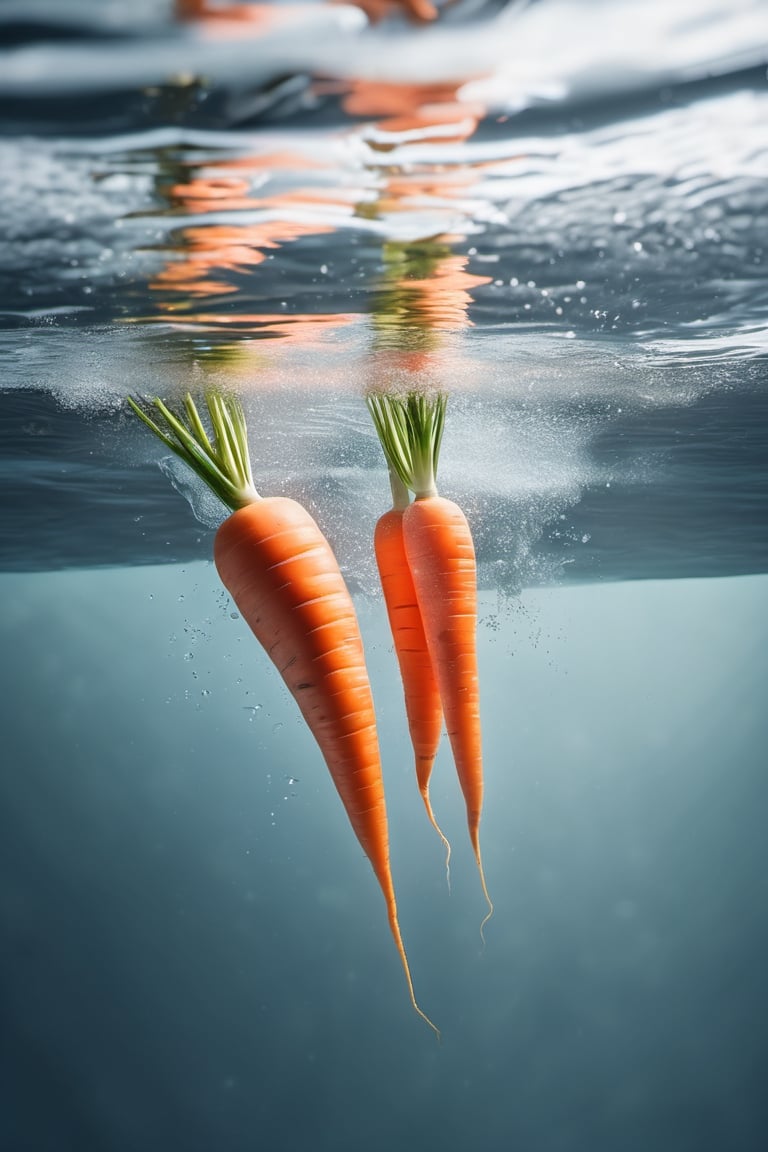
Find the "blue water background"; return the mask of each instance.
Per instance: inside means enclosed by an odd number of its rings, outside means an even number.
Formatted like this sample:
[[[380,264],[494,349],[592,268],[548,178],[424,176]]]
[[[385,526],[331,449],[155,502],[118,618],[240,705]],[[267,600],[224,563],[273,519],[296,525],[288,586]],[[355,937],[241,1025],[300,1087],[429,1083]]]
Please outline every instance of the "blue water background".
[[[299,1149],[521,1148],[529,1152],[762,1152],[768,1127],[766,752],[768,589],[765,252],[768,176],[765,7],[752,2],[459,4],[423,31],[315,3],[297,25],[225,39],[173,22],[170,5],[39,1],[0,8],[0,226],[0,1028],[0,1147],[13,1152]],[[259,486],[301,498],[324,525],[356,597],[377,706],[400,916],[419,1001],[444,1032],[441,1046],[411,1010],[376,883],[294,704],[222,590],[209,556],[221,511],[125,411],[127,392],[178,396],[211,383],[238,388],[247,411]],[[441,748],[431,790],[435,809],[453,845],[451,890],[415,785],[399,684],[371,552],[372,528],[389,501],[385,469],[363,403],[363,388],[380,381],[450,389],[440,486],[467,509],[478,549],[486,791],[482,848],[496,914],[479,940],[483,904],[450,755]],[[388,110],[376,111],[369,84],[384,77]],[[420,126],[396,125],[393,111],[419,107]]]

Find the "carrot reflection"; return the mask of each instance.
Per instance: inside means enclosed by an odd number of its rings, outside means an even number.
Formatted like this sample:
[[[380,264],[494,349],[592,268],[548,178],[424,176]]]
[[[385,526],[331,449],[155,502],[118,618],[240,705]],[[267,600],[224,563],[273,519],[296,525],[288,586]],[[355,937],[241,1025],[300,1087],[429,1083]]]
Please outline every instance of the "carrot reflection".
[[[188,296],[226,295],[238,292],[238,284],[224,278],[225,271],[242,274],[265,260],[268,252],[300,237],[334,232],[331,226],[303,224],[297,221],[275,220],[247,227],[239,226],[209,225],[202,227],[189,227],[183,231],[184,252],[179,262],[168,262],[150,283],[150,288],[157,291],[170,289],[177,291],[182,287]],[[175,311],[185,306],[182,301],[164,300],[159,303],[162,310]]]
[[[175,0],[175,15],[179,21],[196,21],[214,36],[230,34],[227,25],[232,26],[232,31],[235,35],[237,28],[247,26],[249,30],[263,32],[270,31],[282,25],[300,20],[312,6],[293,5],[284,7],[276,7],[270,4],[248,3],[218,3],[214,0]]]
[[[336,225],[318,218],[318,207],[351,210],[347,199],[332,192],[326,198],[311,187],[304,190],[292,188],[283,193],[264,197],[254,195],[251,181],[239,173],[255,173],[255,184],[273,177],[277,171],[323,167],[320,163],[294,153],[268,153],[261,155],[213,161],[201,167],[180,167],[175,178],[160,186],[172,212],[199,217],[230,214],[234,217],[226,222],[194,223],[181,228],[177,236],[178,248],[149,284],[157,292],[183,290],[187,297],[236,294],[239,288],[236,278],[264,262],[270,252],[303,237],[332,233]],[[177,298],[160,299],[160,310],[178,312],[187,306]],[[298,219],[295,209],[303,205],[309,210],[310,219]],[[240,221],[244,212],[260,215],[259,220]]]
[[[465,140],[473,134],[486,109],[480,102],[459,99],[459,84],[451,82],[415,83],[398,83],[358,78],[348,82],[343,99],[343,108],[351,116],[374,117],[378,127],[387,132],[396,133],[420,132],[420,140],[429,139],[429,130],[441,129],[439,139],[446,140],[445,125],[455,125],[455,133],[449,138]]]
[[[256,222],[193,223],[180,230],[178,251],[150,281],[151,290],[160,294],[159,305],[161,312],[186,312],[191,323],[213,324],[215,315],[207,311],[204,322],[189,307],[191,300],[214,296],[236,296],[240,288],[238,279],[263,263],[272,252],[299,239],[336,232],[336,224],[319,219],[297,220],[295,212],[303,207],[320,216],[324,208],[372,219],[410,210],[417,201],[443,204],[464,193],[471,176],[441,178],[434,173],[419,177],[395,177],[385,181],[376,200],[354,203],[350,194],[312,189],[292,189],[260,198],[248,193],[249,185],[240,179],[197,173],[186,182],[169,185],[168,197],[172,205],[200,216],[219,213],[271,212]],[[473,290],[490,279],[467,272],[468,257],[455,251],[453,243],[464,237],[445,234],[423,240],[382,242],[382,280],[372,293],[374,329],[393,333],[402,328],[433,330],[466,327]],[[221,314],[221,325],[254,323],[253,315]]]
[[[235,4],[213,0],[176,0],[175,7],[177,18],[184,20],[215,21],[244,21],[267,28],[292,17],[290,13],[281,13],[272,6],[263,4]],[[363,10],[370,20],[376,23],[399,11],[405,12],[415,23],[428,23],[436,18],[438,10],[430,0],[333,0],[337,3],[349,3]]]
[[[363,10],[372,22],[377,23],[399,11],[403,11],[416,23],[426,23],[436,19],[439,10],[428,0],[335,0],[341,3],[351,3]]]
[[[472,188],[477,180],[477,164],[408,163],[409,145],[469,140],[486,111],[482,105],[462,99],[460,82],[397,83],[361,78],[326,80],[315,80],[316,94],[336,94],[347,116],[368,119],[351,137],[356,156],[363,157],[353,186],[332,179],[337,161],[306,148],[278,149],[170,166],[166,158],[160,192],[180,222],[164,264],[149,283],[162,318],[193,330],[237,334],[237,341],[257,344],[259,361],[273,340],[302,350],[326,347],[333,331],[358,323],[373,333],[373,350],[378,360],[418,372],[449,334],[469,326],[474,291],[490,279],[469,272],[469,257],[456,249],[466,239],[456,222],[473,215]],[[368,236],[383,234],[379,277],[367,283],[369,307],[365,313],[279,313],[273,301],[270,312],[238,305],[244,293],[257,294],[259,268],[279,250],[308,238],[331,234],[348,225]],[[211,0],[176,0],[177,16],[215,29],[236,22],[257,40],[281,9],[259,4],[216,4]],[[398,220],[407,218],[407,233],[423,224],[423,233],[410,239],[391,238],[403,229]],[[376,2],[361,5],[373,16]],[[385,154],[396,149],[400,150],[389,164]],[[277,282],[270,268],[270,292]],[[339,135],[342,147],[351,139]]]
[[[423,367],[422,356],[440,345],[439,333],[468,327],[473,289],[488,283],[490,278],[467,272],[468,256],[457,252],[453,245],[466,239],[463,235],[445,233],[409,241],[389,240],[383,246],[383,276],[374,294],[373,325],[377,352],[401,346],[403,368]],[[486,110],[479,103],[467,104],[460,100],[458,83],[397,84],[359,79],[351,81],[344,98],[344,109],[351,115],[373,115],[378,133],[371,145],[381,152],[416,139],[421,144],[438,135],[442,142],[469,139]],[[469,165],[455,166],[422,165],[414,170],[402,163],[385,170],[385,178],[374,205],[364,206],[366,216],[383,216],[431,207],[442,212],[461,205],[477,178],[476,169]]]
[[[467,273],[468,257],[455,252],[449,243],[438,239],[406,243],[388,242],[384,247],[385,276],[374,298],[373,318],[375,330],[384,333],[409,328],[430,332],[458,329],[470,325],[468,313],[472,300],[471,290],[489,282],[489,278]]]

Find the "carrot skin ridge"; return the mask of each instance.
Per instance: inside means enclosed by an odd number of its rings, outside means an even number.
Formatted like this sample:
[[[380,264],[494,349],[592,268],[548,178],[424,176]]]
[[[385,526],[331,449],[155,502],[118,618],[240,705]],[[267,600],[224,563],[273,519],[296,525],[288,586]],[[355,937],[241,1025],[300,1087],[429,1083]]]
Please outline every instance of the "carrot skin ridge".
[[[443,714],[439,690],[426,640],[422,618],[412,577],[406,555],[403,528],[404,509],[392,508],[378,519],[374,534],[374,549],[386,608],[402,682],[409,732],[414,753],[417,782],[428,818],[441,840],[446,852],[445,863],[447,883],[450,891],[450,864],[451,846],[435,818],[429,793],[429,784],[442,733]]]
[[[214,541],[214,559],[218,573],[246,622],[279,671],[319,747],[357,837],[372,866],[385,900],[390,928],[403,967],[412,1006],[439,1036],[439,1031],[417,1004],[399,924],[389,857],[388,826],[372,695],[354,606],[333,552],[310,514],[298,503],[283,496],[259,500],[235,512],[220,526]],[[315,546],[302,552],[301,543],[313,540]]]
[[[447,730],[466,807],[469,833],[488,910],[479,930],[484,941],[484,926],[494,911],[484,876],[479,835],[483,798],[483,779],[479,681],[476,638],[477,620],[477,586],[475,553],[470,529],[464,513],[455,503],[439,495],[416,499],[403,513],[403,534],[406,554],[420,609],[427,643],[439,689]]]

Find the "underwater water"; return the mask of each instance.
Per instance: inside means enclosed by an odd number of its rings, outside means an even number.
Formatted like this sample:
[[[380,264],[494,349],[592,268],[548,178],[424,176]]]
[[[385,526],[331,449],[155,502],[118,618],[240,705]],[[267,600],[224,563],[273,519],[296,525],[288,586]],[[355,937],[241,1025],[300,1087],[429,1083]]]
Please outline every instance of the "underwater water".
[[[768,1123],[766,683],[768,679],[768,11],[758,0],[456,2],[425,28],[339,4],[187,5],[148,0],[7,0],[0,8],[0,1048],[0,1146],[12,1152],[397,1148],[759,1152]],[[201,395],[208,386],[236,391],[244,403],[258,491],[301,499],[329,537],[356,602],[376,704],[400,919],[419,1003],[442,1030],[441,1045],[411,1009],[378,887],[295,703],[228,598],[210,558],[222,510],[128,411],[125,397]],[[369,388],[444,389],[449,394],[439,487],[466,510],[477,549],[485,794],[482,856],[496,912],[479,939],[484,906],[451,755],[444,739],[432,779],[432,804],[453,846],[449,892],[442,850],[417,793],[400,685],[372,550],[374,524],[391,502],[386,467],[364,400]]]

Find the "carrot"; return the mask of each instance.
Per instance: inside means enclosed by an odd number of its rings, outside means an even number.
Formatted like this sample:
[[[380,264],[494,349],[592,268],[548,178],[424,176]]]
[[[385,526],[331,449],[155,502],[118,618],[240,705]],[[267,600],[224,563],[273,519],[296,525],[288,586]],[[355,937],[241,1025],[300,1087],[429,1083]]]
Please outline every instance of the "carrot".
[[[390,929],[403,967],[412,1006],[439,1036],[439,1031],[418,1006],[400,930],[389,856],[388,826],[373,702],[354,606],[334,554],[314,519],[298,502],[284,497],[260,498],[253,485],[244,416],[238,399],[213,392],[205,396],[215,437],[210,442],[191,395],[185,398],[186,421],[158,399],[154,403],[165,427],[160,426],[131,398],[131,408],[169,448],[187,462],[232,512],[217,530],[213,546],[216,569],[243,617],[279,671],[318,744],[356,836],[369,859],[385,899]]]
[[[455,503],[437,494],[436,474],[447,400],[443,393],[431,398],[418,393],[402,397],[371,393],[367,401],[388,463],[416,498],[403,512],[403,536],[408,567],[414,584],[430,657],[434,668],[457,773],[465,801],[469,834],[488,911],[481,925],[481,934],[493,910],[484,875],[479,834],[483,797],[483,769],[476,634],[477,622],[477,589],[475,553],[470,528],[463,512]]]
[[[401,677],[410,736],[414,752],[417,782],[429,820],[441,838],[446,851],[446,875],[450,886],[450,845],[435,818],[429,794],[429,783],[441,736],[443,715],[439,691],[427,645],[422,618],[410,569],[406,558],[403,526],[404,514],[410,502],[409,492],[395,472],[390,468],[393,507],[382,515],[377,522],[374,534],[374,547],[386,607]]]

